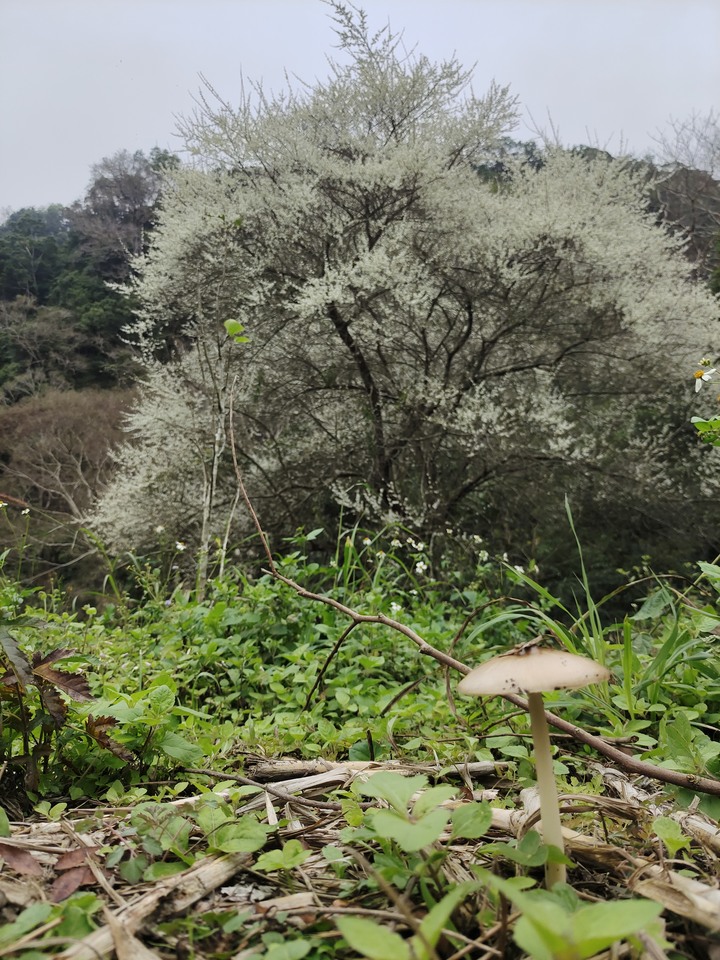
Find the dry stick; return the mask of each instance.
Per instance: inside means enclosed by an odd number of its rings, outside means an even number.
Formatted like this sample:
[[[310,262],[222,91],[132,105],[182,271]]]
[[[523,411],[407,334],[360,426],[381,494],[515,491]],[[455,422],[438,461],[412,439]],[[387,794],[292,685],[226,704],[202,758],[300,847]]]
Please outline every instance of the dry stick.
[[[266,536],[250,500],[238,465],[234,438],[231,401],[230,406],[230,443],[237,482],[263,545],[270,569],[263,571],[291,588],[302,598],[326,604],[349,618],[354,626],[363,623],[375,623],[384,625],[401,633],[417,645],[419,652],[465,675],[469,673],[471,668],[440,650],[433,647],[411,628],[381,613],[372,615],[362,614],[329,596],[312,592],[279,573],[274,563]],[[720,796],[720,780],[685,773],[657,766],[637,759],[610,745],[602,738],[594,735],[546,710],[545,717],[549,724],[591,747],[599,753],[614,761],[622,768],[636,774],[698,792]],[[505,699],[527,712],[529,708],[525,699],[513,694],[502,694]]]
[[[181,772],[204,776],[214,779],[223,781],[227,780],[239,783],[243,785],[256,787],[259,791],[267,793],[287,803],[292,803],[330,811],[342,811],[342,804],[338,802],[315,800],[280,789],[269,784],[264,783],[239,775],[213,771],[200,768],[182,767]],[[375,806],[370,802],[363,802],[358,805],[365,810]]]

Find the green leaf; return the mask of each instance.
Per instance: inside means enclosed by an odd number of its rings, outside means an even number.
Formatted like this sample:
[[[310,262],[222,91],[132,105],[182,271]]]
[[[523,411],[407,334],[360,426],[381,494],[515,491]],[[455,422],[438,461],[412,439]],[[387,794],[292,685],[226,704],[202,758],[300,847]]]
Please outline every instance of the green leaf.
[[[175,875],[187,869],[188,865],[182,861],[174,862],[159,861],[150,865],[143,873],[143,881],[150,882],[161,880]]]
[[[509,882],[493,875],[488,871],[476,868],[476,872],[488,886],[502,893],[523,913],[514,930],[514,940],[534,960],[586,960],[616,942],[640,931],[657,918],[662,910],[662,905],[646,900],[630,900],[591,904],[572,913],[562,907],[556,895],[544,893],[540,896],[520,892]]]
[[[267,838],[267,834],[271,828],[265,826],[253,817],[248,815],[235,822],[224,824],[208,838],[209,845],[214,849],[224,853],[246,852],[250,853],[255,852],[263,847]]]
[[[14,922],[0,926],[0,947],[5,947],[14,943],[37,926],[46,921],[52,912],[53,908],[51,904],[45,903],[37,903],[28,907],[20,913]]]
[[[196,744],[192,744],[179,735],[171,731],[165,731],[160,733],[155,741],[156,748],[169,757],[183,764],[193,765],[199,761],[204,757],[204,750]]]
[[[284,844],[281,850],[271,850],[261,855],[254,865],[254,869],[267,872],[282,870],[290,870],[306,861],[311,854],[311,851],[303,847],[299,840],[291,839]]]
[[[557,960],[559,955],[554,948],[561,949],[564,945],[563,938],[549,938],[553,941],[548,944],[548,939],[542,930],[537,928],[526,914],[518,919],[513,930],[513,938],[518,947],[522,949],[526,955],[534,960]]]
[[[428,953],[424,945],[426,943],[433,948],[437,945],[443,930],[446,926],[453,911],[468,895],[481,888],[482,884],[475,882],[466,882],[453,887],[439,902],[435,904],[421,922],[418,932],[412,939],[413,951],[416,957],[420,958]]]
[[[451,838],[477,839],[485,835],[492,824],[492,809],[489,804],[482,802],[475,802],[464,804],[453,811],[452,818],[452,829]]]
[[[699,432],[702,440],[716,446],[720,445],[720,419],[716,418],[708,420],[697,417],[692,417],[691,422]]]
[[[630,618],[635,621],[646,620],[654,620],[660,617],[672,603],[672,595],[664,587],[653,592],[643,603],[639,610]]]
[[[579,960],[591,957],[618,941],[641,931],[650,923],[657,918],[663,909],[661,905],[653,901],[639,899],[591,904],[578,910],[570,919],[570,932],[573,942],[577,944]]]
[[[702,561],[697,564],[698,566],[703,573],[712,581],[720,581],[720,566],[703,561]]]
[[[238,321],[233,319],[229,319],[224,322],[225,330],[235,343],[241,343],[248,342],[249,338],[242,335],[245,329],[244,325]]]
[[[477,874],[487,886],[501,893],[523,914],[514,929],[514,938],[517,944],[535,960],[575,960],[572,954],[566,953],[569,942],[567,934],[569,913],[550,895],[544,895],[541,900],[534,896],[535,892],[529,893],[521,892],[513,882],[500,878],[481,868],[474,868]]]
[[[195,820],[205,836],[211,838],[215,831],[229,819],[229,815],[215,802],[205,802],[200,805],[195,814]]]
[[[442,784],[430,788],[424,791],[415,803],[413,807],[413,816],[420,817],[429,811],[437,807],[457,794],[457,788],[448,785]]]
[[[381,771],[372,775],[366,782],[358,783],[355,788],[362,795],[384,800],[400,813],[406,813],[412,796],[426,787],[428,783],[427,777],[421,775],[406,777],[396,773]]]
[[[95,929],[95,925],[91,918],[102,906],[102,901],[95,893],[82,893],[73,895],[64,905],[60,924],[54,929],[53,934],[58,937],[66,938],[72,940],[81,940]]]
[[[410,960],[410,950],[407,942],[397,934],[367,919],[352,917],[338,917],[336,924],[342,935],[352,949],[371,960]]]
[[[171,688],[165,684],[160,684],[151,687],[147,694],[147,698],[154,711],[162,715],[170,713],[175,703],[175,695]]]
[[[280,943],[272,944],[263,955],[263,960],[300,960],[305,957],[312,947],[312,943],[307,940],[296,939]]]
[[[144,873],[148,866],[148,858],[142,854],[120,863],[119,870],[121,876],[128,884],[137,884],[142,878]]]
[[[519,843],[492,843],[485,845],[481,848],[482,853],[497,853],[520,865],[528,867],[537,867],[546,863],[548,855],[548,849],[542,842],[540,835],[535,830],[530,830]]]
[[[372,760],[370,746],[366,738],[351,745],[348,751],[348,759],[351,761],[368,761]]]
[[[375,830],[381,837],[394,841],[406,852],[415,852],[433,843],[438,840],[450,818],[450,810],[436,809],[414,822],[390,810],[380,810],[370,811],[368,815]]]
[[[11,834],[11,830],[9,820],[5,811],[1,806],[0,808],[0,837],[9,837]]]
[[[658,817],[653,822],[653,831],[657,835],[667,848],[670,857],[674,858],[680,849],[686,849],[690,847],[690,840],[682,831],[680,825],[674,820],[668,817]]]

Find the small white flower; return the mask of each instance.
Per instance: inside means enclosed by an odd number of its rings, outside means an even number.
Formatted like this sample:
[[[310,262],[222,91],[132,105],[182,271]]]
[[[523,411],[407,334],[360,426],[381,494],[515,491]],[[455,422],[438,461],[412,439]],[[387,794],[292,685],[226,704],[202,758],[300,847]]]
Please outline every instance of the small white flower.
[[[486,563],[489,559],[489,552],[483,549],[478,552],[478,561],[481,563]]]
[[[422,574],[426,572],[428,568],[428,564],[423,561],[418,561],[415,565],[415,572],[418,574]]]
[[[21,513],[22,516],[26,516],[30,514],[30,509],[28,508],[26,508],[22,510]]]
[[[165,529],[163,525],[158,525],[154,528],[154,532],[157,534],[161,534],[163,533]]]
[[[702,383],[711,381],[713,376],[716,371],[716,368],[712,368],[706,371],[699,370],[694,373],[695,383],[695,391],[697,392],[701,389]]]
[[[391,602],[390,607],[390,612],[394,615],[398,614],[402,608],[400,604],[396,602]]]
[[[0,500],[0,509],[7,507],[7,502]]]
[[[367,537],[363,537],[362,539],[362,543],[366,546],[370,545],[372,541],[371,542],[371,538]]]
[[[518,573],[520,574],[524,574],[524,567],[521,565],[514,565],[513,569]]]
[[[401,548],[402,546],[402,542],[396,538],[391,541],[390,546],[395,549]]]
[[[175,545],[176,550],[179,552],[185,551],[186,549],[186,545],[185,543],[181,541],[177,541]]]

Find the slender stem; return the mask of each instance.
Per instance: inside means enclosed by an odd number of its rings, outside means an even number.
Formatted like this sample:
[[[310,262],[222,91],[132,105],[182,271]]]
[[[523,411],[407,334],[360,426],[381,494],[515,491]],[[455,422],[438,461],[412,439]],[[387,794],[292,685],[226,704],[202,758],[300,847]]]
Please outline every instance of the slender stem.
[[[564,854],[564,844],[561,827],[558,797],[552,762],[550,738],[541,693],[528,693],[527,697],[533,738],[543,837],[544,843],[557,847]],[[549,889],[557,883],[566,881],[566,869],[564,864],[548,862],[546,866],[546,884]]]

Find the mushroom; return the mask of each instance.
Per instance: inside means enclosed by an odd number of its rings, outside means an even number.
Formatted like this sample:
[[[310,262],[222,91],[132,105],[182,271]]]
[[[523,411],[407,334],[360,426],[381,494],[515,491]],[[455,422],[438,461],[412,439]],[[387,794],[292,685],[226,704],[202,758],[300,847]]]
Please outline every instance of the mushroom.
[[[611,674],[607,668],[590,659],[559,650],[540,647],[534,644],[524,644],[507,653],[496,656],[473,670],[463,678],[458,687],[460,693],[473,696],[516,694],[527,694],[539,795],[543,840],[564,852],[557,791],[552,764],[550,740],[541,692],[562,689],[572,689],[607,680]],[[546,884],[549,889],[556,883],[566,881],[565,864],[549,862],[546,866]]]

